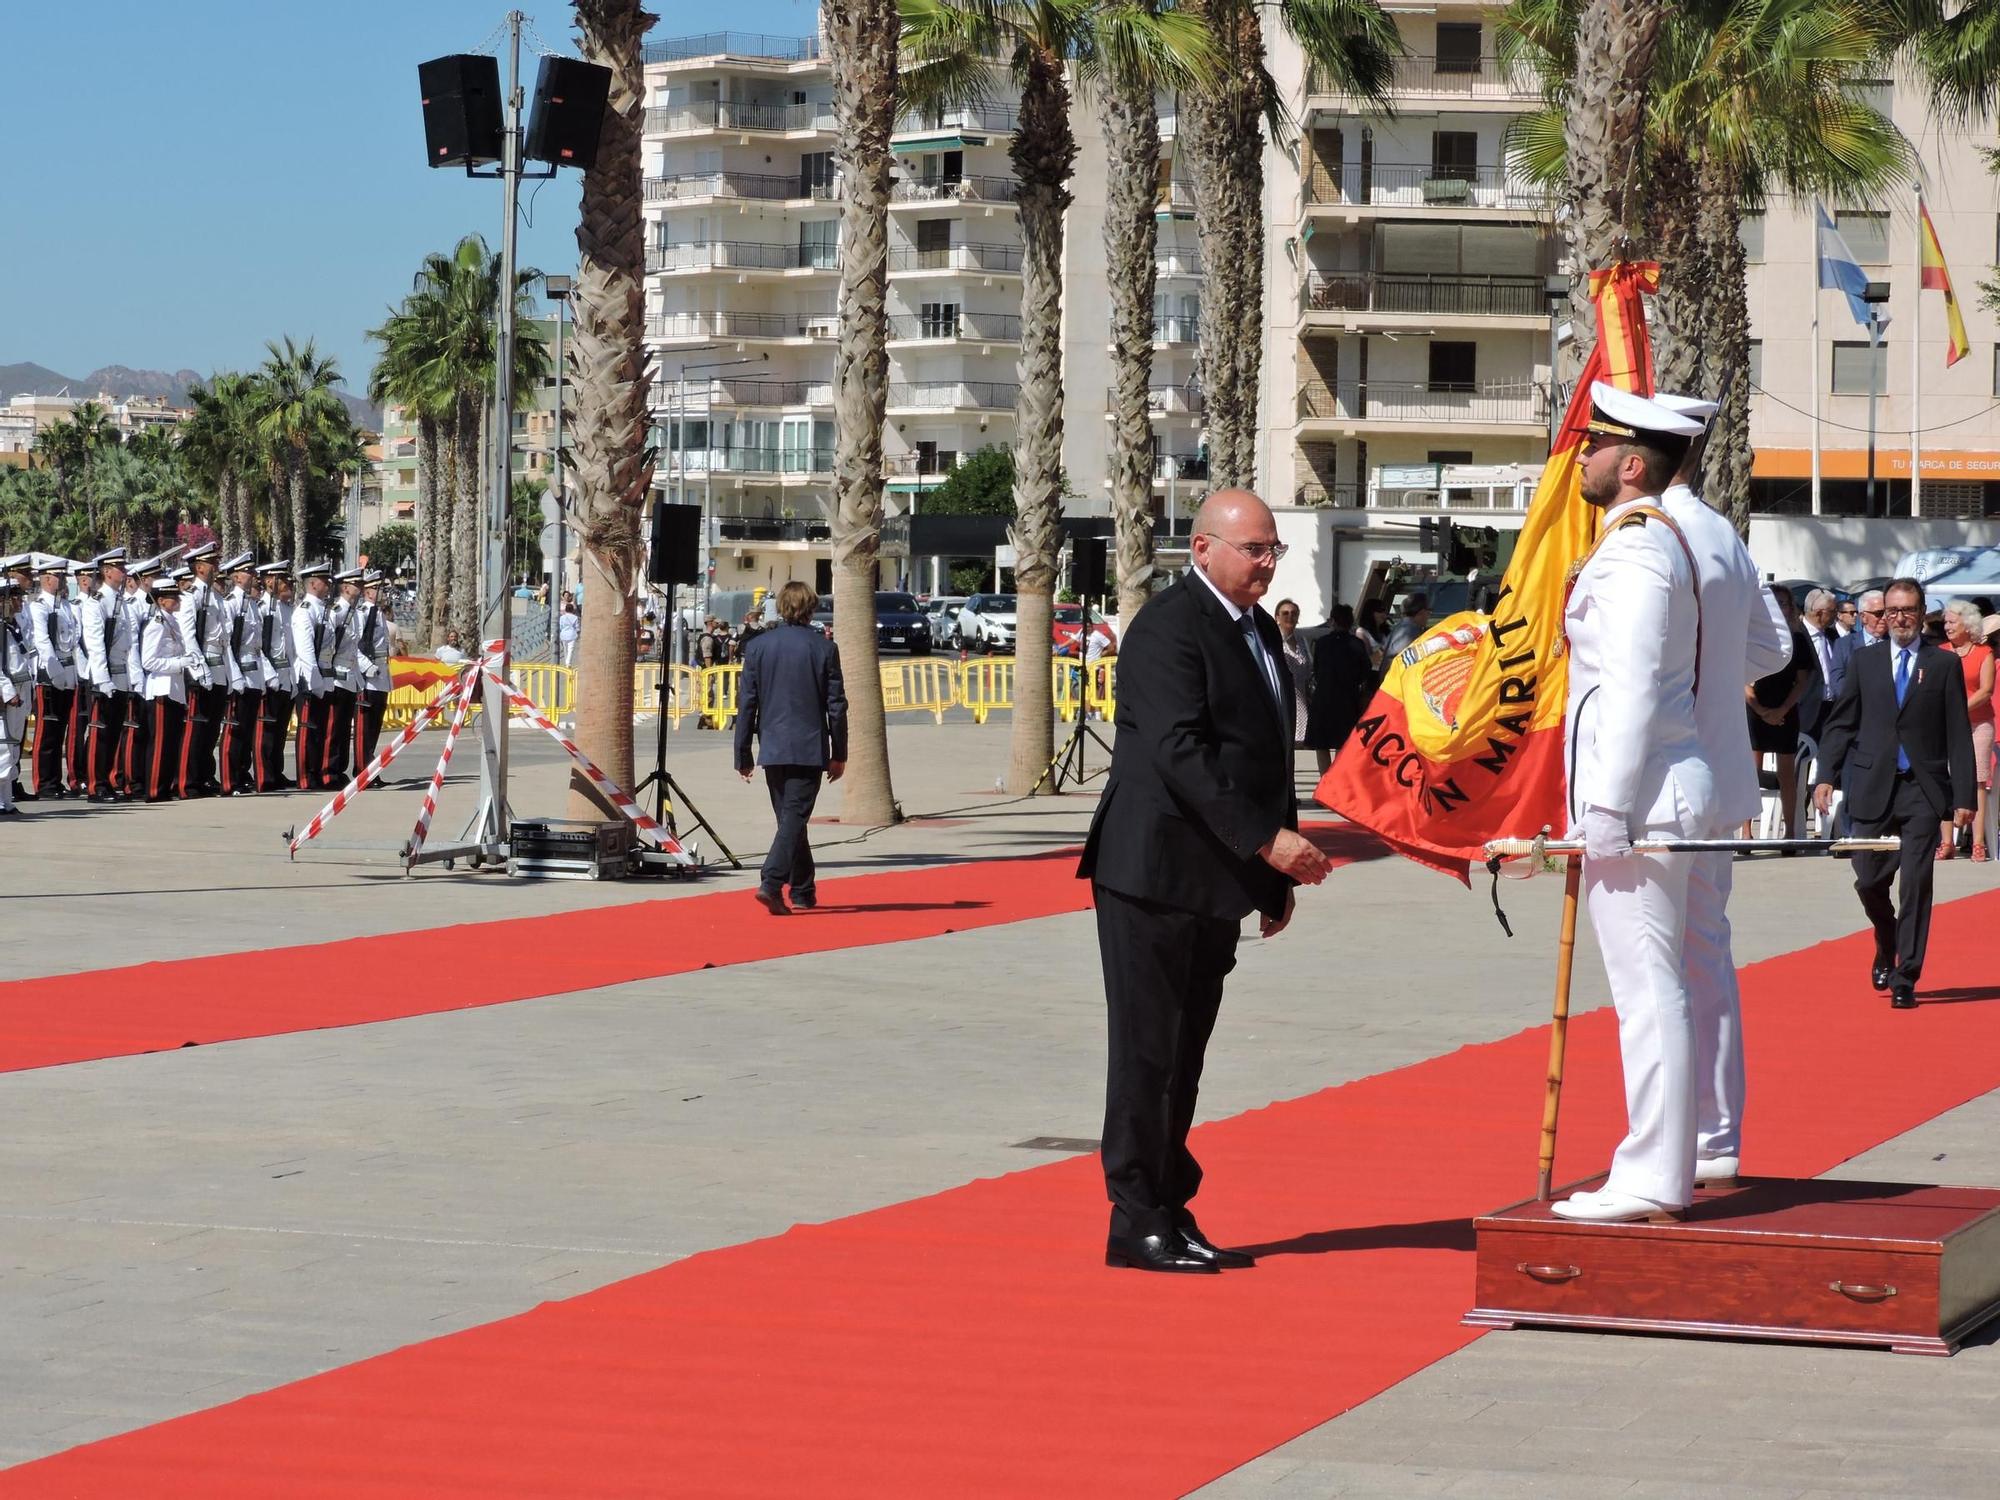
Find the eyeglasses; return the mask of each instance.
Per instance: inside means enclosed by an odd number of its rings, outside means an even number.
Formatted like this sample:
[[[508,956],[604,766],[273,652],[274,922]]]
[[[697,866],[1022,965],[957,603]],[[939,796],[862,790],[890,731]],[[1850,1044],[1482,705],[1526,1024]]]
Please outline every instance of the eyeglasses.
[[[1863,610],[1860,612],[1864,618],[1881,618],[1885,612],[1879,608],[1874,610]]]
[[[1274,563],[1286,556],[1290,549],[1287,544],[1254,542],[1239,543],[1214,533],[1201,533],[1211,540],[1222,542],[1238,551],[1253,562],[1260,564],[1268,560]]]
[[[1854,605],[1841,605],[1836,613],[1843,615],[1854,614],[1856,611]]]
[[[1914,607],[1886,607],[1880,612],[1888,618],[1915,619],[1920,617],[1921,609]]]

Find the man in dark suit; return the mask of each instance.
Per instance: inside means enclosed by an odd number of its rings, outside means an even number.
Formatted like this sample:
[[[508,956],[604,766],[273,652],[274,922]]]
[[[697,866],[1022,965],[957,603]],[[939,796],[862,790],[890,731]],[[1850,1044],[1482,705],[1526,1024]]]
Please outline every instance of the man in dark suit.
[[[778,826],[763,866],[756,899],[776,916],[816,906],[815,868],[808,838],[808,823],[817,798],[822,771],[830,782],[843,775],[847,751],[846,703],[837,647],[812,625],[819,598],[809,586],[794,579],[779,590],[778,609],[782,625],[757,632],[745,653],[739,683],[733,745],[737,770],[746,782],[753,776],[752,737],[758,739],[756,763],[763,767]]]
[[[1932,903],[1932,868],[1943,820],[1965,827],[1972,819],[1976,778],[1963,674],[1959,659],[1922,640],[1924,594],[1917,581],[1902,577],[1885,590],[1888,638],[1883,648],[1861,651],[1849,661],[1842,692],[1827,714],[1815,800],[1822,813],[1830,808],[1834,785],[1844,785],[1854,833],[1862,837],[1898,835],[1900,850],[1855,855],[1855,887],[1876,934],[1871,980],[1876,991],[1890,990],[1895,1008],[1912,1008],[1925,954]],[[1899,909],[1891,904],[1888,886],[1900,867]]]
[[[1114,758],[1077,873],[1092,880],[1108,1011],[1108,1079],[1102,1157],[1111,1212],[1106,1264],[1199,1274],[1252,1263],[1249,1256],[1212,1245],[1188,1210],[1202,1171],[1187,1147],[1203,1060],[1245,915],[1258,911],[1262,936],[1275,936],[1292,916],[1294,884],[1322,881],[1327,861],[1298,831],[1292,772],[1292,697],[1277,626],[1258,606],[1283,552],[1269,508],[1246,490],[1222,490],[1207,498],[1193,523],[1191,572],[1140,609],[1120,646]]]

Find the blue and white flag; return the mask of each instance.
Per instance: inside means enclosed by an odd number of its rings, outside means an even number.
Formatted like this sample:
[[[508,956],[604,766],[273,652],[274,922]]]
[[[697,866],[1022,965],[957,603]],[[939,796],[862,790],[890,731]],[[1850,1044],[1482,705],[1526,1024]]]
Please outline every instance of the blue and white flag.
[[[1818,287],[1838,289],[1844,292],[1856,322],[1865,329],[1869,327],[1871,307],[1863,297],[1870,279],[1823,205],[1816,202],[1818,279]],[[1880,318],[1880,325],[1886,327],[1890,319],[1884,313]]]

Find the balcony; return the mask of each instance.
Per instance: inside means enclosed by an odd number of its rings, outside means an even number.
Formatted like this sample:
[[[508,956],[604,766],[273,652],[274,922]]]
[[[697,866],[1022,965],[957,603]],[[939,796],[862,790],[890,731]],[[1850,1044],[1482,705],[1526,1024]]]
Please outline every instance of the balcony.
[[[784,518],[719,515],[710,519],[711,543],[731,542],[808,543],[831,540],[831,521],[823,518]]]
[[[718,406],[783,408],[832,406],[833,388],[830,381],[782,381],[778,380],[714,378],[688,382],[684,387],[673,381],[660,381],[651,388],[651,401],[655,410],[672,410],[684,404],[691,416]]]
[[[809,315],[754,312],[721,311],[680,313],[647,319],[646,337],[672,342],[730,339],[753,341],[790,341],[804,339],[829,342],[838,336],[838,320],[835,314]]]
[[[1491,56],[1440,58],[1434,55],[1413,55],[1396,60],[1391,90],[1394,105],[1402,109],[1421,101],[1462,107],[1524,109],[1542,102],[1542,85],[1538,74],[1530,66],[1506,64]],[[1364,101],[1335,87],[1331,81],[1309,73],[1306,88],[1309,109],[1328,106],[1358,113],[1367,107]]]
[[[834,247],[730,241],[691,241],[674,244],[649,246],[645,266],[649,273],[705,272],[710,270],[792,272],[831,274],[837,270],[837,251]]]
[[[1350,509],[1362,507],[1366,500],[1362,486],[1351,483],[1326,484],[1318,481],[1308,481],[1295,485],[1293,503],[1297,505]]]
[[[1173,178],[1156,198],[1156,216],[1192,217],[1195,211],[1194,191],[1191,181]]]
[[[922,136],[969,132],[992,134],[1012,134],[1018,127],[1018,109],[990,104],[966,104],[927,112],[906,111],[893,127],[896,136]]]
[[[1021,246],[989,243],[961,243],[938,249],[921,249],[911,246],[892,248],[888,253],[888,271],[890,275],[920,273],[958,273],[1020,276],[1023,252]]]
[[[1157,279],[1201,279],[1204,273],[1199,250],[1190,248],[1159,251],[1156,255],[1155,271]]]
[[[941,342],[1018,344],[1021,336],[1021,318],[1012,314],[969,313],[959,311],[950,315],[894,315],[889,317],[887,338],[891,342]]]
[[[797,480],[831,477],[834,450],[829,447],[794,448],[777,446],[722,447],[664,452],[659,470],[699,477],[722,475],[755,476]]]
[[[771,202],[836,202],[840,193],[837,183],[811,183],[796,175],[762,174],[717,171],[648,177],[645,182],[645,200],[650,203],[712,202],[720,199]]]
[[[1410,427],[1446,428],[1455,433],[1501,435],[1545,431],[1547,420],[1543,386],[1531,381],[1486,382],[1464,388],[1426,383],[1371,380],[1364,382],[1307,382],[1297,393],[1296,416],[1300,435],[1325,437]]]
[[[714,58],[756,63],[792,64],[816,61],[821,57],[818,36],[790,36],[724,31],[669,39],[644,45],[641,56],[646,65]]]
[[[997,206],[1012,206],[1019,200],[1020,184],[1016,178],[1002,176],[968,176],[951,179],[937,178],[908,179],[893,183],[891,193],[890,206],[925,206],[946,203]]]
[[[1205,406],[1200,391],[1186,386],[1150,386],[1147,392],[1147,408],[1149,417],[1199,417],[1204,414]],[[1106,409],[1108,416],[1115,416],[1119,393],[1113,388],[1107,390]]]
[[[1540,276],[1350,271],[1324,272],[1315,270],[1307,274],[1300,291],[1301,317],[1327,313],[1383,316],[1387,322],[1414,317],[1456,319],[1508,318],[1530,320],[1537,328],[1548,320],[1544,278]]]
[[[886,408],[892,412],[1014,411],[1018,398],[1019,384],[981,381],[945,381],[941,382],[892,382],[888,388]]]
[[[1169,347],[1192,346],[1198,343],[1199,335],[1198,316],[1155,317],[1153,324],[1153,344],[1157,347]]]
[[[1167,454],[1155,453],[1152,464],[1152,477],[1155,482],[1206,480],[1209,474],[1209,460],[1205,454]]]
[[[884,457],[884,473],[886,479],[905,483],[932,484],[942,482],[958,465],[958,454],[927,454],[920,452],[908,452]]]
[[[1307,208],[1371,208],[1395,211],[1496,212],[1543,215],[1553,210],[1551,190],[1526,181],[1505,167],[1462,168],[1421,165],[1348,164],[1336,168],[1314,161],[1304,179],[1304,198]]]
[[[733,100],[703,100],[680,105],[650,107],[644,112],[643,133],[650,136],[724,132],[752,134],[831,134],[837,126],[831,101],[798,104]]]

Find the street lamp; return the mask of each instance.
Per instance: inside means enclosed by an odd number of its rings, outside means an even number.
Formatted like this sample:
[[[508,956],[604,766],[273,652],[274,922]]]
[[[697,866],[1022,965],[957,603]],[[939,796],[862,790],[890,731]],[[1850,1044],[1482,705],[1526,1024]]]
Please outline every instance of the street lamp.
[[[565,584],[567,542],[566,507],[563,480],[563,449],[564,325],[573,282],[570,276],[550,274],[543,277],[544,295],[556,305],[556,330],[554,356],[555,391],[551,487],[555,502],[557,534],[553,582],[548,595],[548,639],[554,660],[561,597]]]
[[[1865,284],[1861,299],[1869,306],[1869,331],[1870,343],[1866,515],[1871,519],[1885,513],[1878,509],[1878,482],[1876,469],[1877,411],[1880,380],[1880,358],[1882,333],[1888,320],[1882,309],[1890,298],[1890,283],[1872,281]]]

